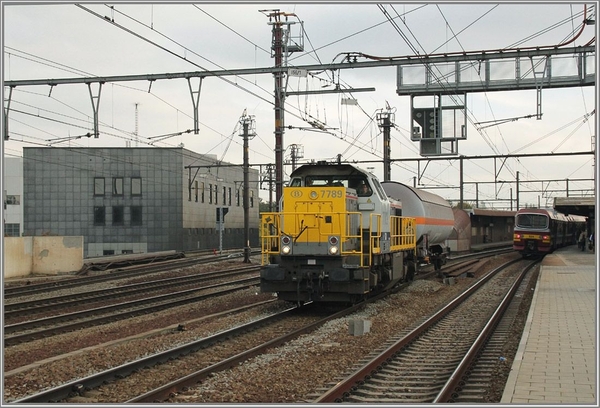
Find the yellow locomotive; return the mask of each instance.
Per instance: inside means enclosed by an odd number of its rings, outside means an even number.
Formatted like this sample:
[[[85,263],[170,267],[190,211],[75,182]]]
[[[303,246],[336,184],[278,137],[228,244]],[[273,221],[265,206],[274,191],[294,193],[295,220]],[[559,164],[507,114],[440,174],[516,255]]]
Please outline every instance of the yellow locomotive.
[[[292,173],[289,186],[284,187],[279,212],[262,213],[261,221],[262,245],[261,292],[276,292],[280,299],[302,304],[307,301],[356,303],[370,294],[388,288],[403,280],[410,280],[414,274],[416,258],[416,218],[400,216],[401,203],[388,197],[382,186],[374,175],[353,165],[319,163],[301,166]]]

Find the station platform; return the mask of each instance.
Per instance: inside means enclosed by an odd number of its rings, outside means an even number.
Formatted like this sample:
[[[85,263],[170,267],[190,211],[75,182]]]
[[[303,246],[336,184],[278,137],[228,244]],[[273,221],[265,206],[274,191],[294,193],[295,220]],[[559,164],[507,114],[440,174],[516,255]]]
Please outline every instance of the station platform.
[[[583,405],[598,406],[597,354],[596,347],[598,335],[597,316],[597,254],[587,249],[583,252],[573,245],[558,250],[544,258],[526,324],[506,385],[501,403],[512,404],[530,404],[541,405],[550,404]]]

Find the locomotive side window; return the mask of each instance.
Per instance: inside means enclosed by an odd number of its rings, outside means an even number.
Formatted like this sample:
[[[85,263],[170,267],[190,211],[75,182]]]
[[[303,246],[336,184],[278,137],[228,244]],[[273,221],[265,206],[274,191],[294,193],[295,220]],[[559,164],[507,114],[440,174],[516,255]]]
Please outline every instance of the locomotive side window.
[[[518,214],[516,222],[517,226],[521,227],[530,228],[548,228],[548,217],[544,215],[540,214]]]
[[[381,200],[386,200],[387,196],[384,191],[381,185],[378,180],[373,180],[376,190]]]
[[[366,178],[364,176],[359,178],[353,178],[348,181],[349,187],[356,190],[359,197],[367,197],[372,196],[373,192]]]

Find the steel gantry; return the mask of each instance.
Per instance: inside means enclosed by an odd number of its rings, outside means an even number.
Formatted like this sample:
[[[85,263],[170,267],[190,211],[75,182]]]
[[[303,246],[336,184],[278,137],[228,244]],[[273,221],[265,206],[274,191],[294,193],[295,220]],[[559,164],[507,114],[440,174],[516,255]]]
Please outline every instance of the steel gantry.
[[[375,57],[360,53],[348,53],[342,62],[337,63],[287,66],[287,57],[290,53],[303,50],[302,42],[289,36],[289,28],[293,22],[287,21],[287,17],[296,15],[273,10],[266,12],[273,26],[272,56],[276,64],[272,67],[155,74],[49,79],[17,80],[4,81],[4,85],[9,88],[7,103],[4,109],[4,140],[9,140],[8,118],[13,87],[46,85],[52,88],[59,85],[72,84],[86,84],[89,88],[94,120],[94,136],[99,137],[98,116],[101,86],[108,82],[149,81],[149,90],[155,80],[187,79],[194,112],[194,133],[199,134],[198,118],[199,98],[203,78],[211,77],[240,76],[246,75],[273,74],[275,82],[275,161],[276,201],[280,199],[283,182],[283,156],[285,149],[283,138],[285,126],[284,118],[286,89],[285,76],[316,71],[398,66],[397,95],[435,95],[456,93],[536,89],[540,93],[542,88],[595,86],[595,46],[563,47],[554,46],[522,49],[449,53],[430,55],[417,55],[394,57]],[[515,77],[511,80],[494,80],[494,61],[511,60],[515,68]],[[478,70],[483,65],[485,76],[469,82],[467,73]],[[356,92],[374,89],[339,89],[334,92]],[[524,68],[522,61],[528,61],[532,66],[522,75]],[[191,78],[200,78],[197,88],[192,87]],[[414,74],[419,80],[408,83],[407,78]],[[567,73],[557,70],[557,66],[569,67]],[[98,84],[97,94],[92,93],[92,84]],[[538,116],[541,115],[541,103],[538,98]],[[435,72],[445,72],[442,80]],[[541,60],[545,66],[542,71],[538,67]],[[561,62],[553,64],[554,59]],[[360,62],[359,58],[367,59]]]

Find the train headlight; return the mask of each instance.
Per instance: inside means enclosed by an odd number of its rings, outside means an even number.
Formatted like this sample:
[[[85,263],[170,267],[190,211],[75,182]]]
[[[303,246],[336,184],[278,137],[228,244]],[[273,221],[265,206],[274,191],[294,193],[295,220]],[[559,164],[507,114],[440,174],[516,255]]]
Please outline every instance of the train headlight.
[[[329,248],[328,250],[330,255],[337,255],[339,252],[339,245],[338,247],[339,242],[339,238],[336,236],[331,236],[328,238]]]
[[[281,250],[282,254],[285,255],[289,254],[291,250],[289,246],[283,246]]]
[[[291,242],[291,238],[288,236],[282,236],[281,241],[283,245],[289,245]]]

